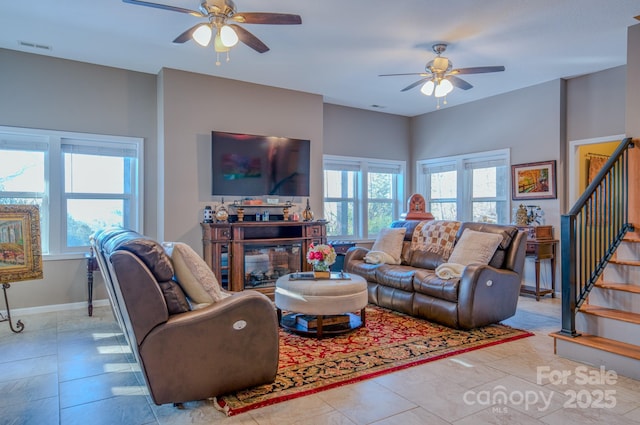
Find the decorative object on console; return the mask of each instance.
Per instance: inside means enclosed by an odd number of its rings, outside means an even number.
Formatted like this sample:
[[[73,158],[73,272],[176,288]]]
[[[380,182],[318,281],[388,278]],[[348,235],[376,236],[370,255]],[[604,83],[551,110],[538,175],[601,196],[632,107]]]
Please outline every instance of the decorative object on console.
[[[407,204],[408,212],[401,215],[401,219],[412,220],[433,220],[434,216],[430,213],[426,211],[426,204],[425,200],[423,196],[419,194],[413,194],[408,200]]]
[[[213,217],[213,211],[211,206],[207,205],[208,206],[205,206],[203,214],[203,222],[206,223],[212,223],[214,222]]]
[[[24,325],[19,319],[16,323],[16,329],[13,325],[6,290],[10,288],[10,282],[39,279],[43,279],[41,246],[40,241],[40,219],[38,206],[32,205],[1,205],[0,210],[0,280],[4,294],[7,318],[0,314],[0,321],[9,321],[10,329],[15,333],[19,333],[24,329]]]
[[[314,217],[313,211],[311,210],[310,206],[309,199],[307,199],[306,206],[303,212],[302,213],[302,217],[304,221],[312,221]]]
[[[538,199],[554,199],[557,197],[556,192],[556,160],[549,161],[512,165],[512,200]]]
[[[323,244],[317,244],[310,243],[307,255],[307,262],[312,265],[315,277],[318,278],[330,278],[330,266],[335,262],[337,255],[334,249],[331,245]]]
[[[518,226],[527,226],[528,224],[528,217],[527,210],[523,204],[520,204],[516,212],[515,217],[515,224]]]
[[[517,226],[537,226],[544,225],[545,220],[544,216],[544,212],[540,206],[534,205],[525,205],[521,204],[515,211],[515,217],[514,224]]]
[[[224,199],[222,199],[220,206],[217,208],[215,216],[216,217],[216,221],[221,222],[227,222],[229,216],[228,211],[225,205],[224,204]]]
[[[532,205],[527,205],[526,208],[528,209],[527,218],[527,225],[537,226],[544,225],[544,212],[540,206]]]
[[[244,221],[244,208],[240,207],[238,207],[236,208],[237,216],[237,220],[240,222]]]

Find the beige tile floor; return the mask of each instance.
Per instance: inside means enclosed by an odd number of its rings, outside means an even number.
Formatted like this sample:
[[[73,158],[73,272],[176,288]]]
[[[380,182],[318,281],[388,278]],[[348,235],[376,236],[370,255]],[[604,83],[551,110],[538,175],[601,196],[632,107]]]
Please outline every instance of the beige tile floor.
[[[598,367],[583,369],[583,365],[553,355],[553,341],[548,334],[559,329],[560,304],[557,299],[546,298],[537,303],[533,298],[520,297],[517,315],[504,323],[536,333],[532,337],[463,354],[358,383],[330,390],[227,418],[206,402],[187,403],[185,410],[178,410],[169,405],[157,406],[150,402],[138,371],[108,307],[96,308],[93,318],[87,317],[84,309],[19,317],[26,324],[23,334],[11,334],[7,323],[0,323],[0,424],[116,424],[120,425],[141,424],[297,424],[301,425],[348,424],[406,425],[431,424],[640,424],[640,382],[622,376],[609,383],[600,378]],[[568,375],[564,382],[550,381],[547,377],[563,374]],[[501,396],[507,399],[503,404],[491,404]],[[592,379],[586,383],[582,382],[585,374]]]

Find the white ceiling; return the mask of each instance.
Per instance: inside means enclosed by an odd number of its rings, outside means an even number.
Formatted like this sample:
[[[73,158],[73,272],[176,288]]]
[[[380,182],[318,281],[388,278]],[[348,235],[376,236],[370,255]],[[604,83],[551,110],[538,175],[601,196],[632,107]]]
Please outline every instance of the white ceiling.
[[[213,47],[201,48],[191,41],[182,45],[171,43],[176,36],[202,20],[186,14],[122,3],[118,0],[59,0],[44,2],[5,0],[0,2],[0,47],[155,74],[166,67],[322,95],[325,102],[413,117],[436,109],[436,99],[421,94],[418,88],[405,92],[400,91],[420,77],[379,77],[378,74],[422,72],[426,63],[434,57],[431,47],[436,41],[450,44],[445,54],[456,68],[504,64],[506,72],[462,76],[475,87],[467,91],[456,89],[448,96],[448,107],[552,80],[577,76],[626,64],[626,28],[639,22],[633,17],[640,15],[640,0],[395,0],[235,0],[239,12],[282,12],[302,15],[302,25],[243,25],[272,49],[262,55],[241,44],[232,49],[230,61],[217,66]],[[162,0],[157,2],[197,10],[199,0]],[[50,46],[51,50],[23,47],[20,41]]]

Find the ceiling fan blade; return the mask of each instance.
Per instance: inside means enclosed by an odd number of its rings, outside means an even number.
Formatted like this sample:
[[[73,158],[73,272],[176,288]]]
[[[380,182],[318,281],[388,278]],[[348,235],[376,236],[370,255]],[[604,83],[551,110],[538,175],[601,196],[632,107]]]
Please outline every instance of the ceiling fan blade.
[[[136,5],[144,6],[166,10],[171,11],[189,14],[196,17],[206,17],[201,12],[194,10],[179,7],[175,6],[161,4],[138,0],[123,0],[124,4],[125,3]]]
[[[424,73],[400,73],[396,74],[383,74],[377,75],[381,77],[388,76],[401,76],[416,75],[426,77],[431,75],[432,74]]]
[[[173,43],[184,43],[192,39],[194,31],[195,32],[201,25],[205,25],[207,24],[199,23],[188,29],[181,34],[173,40]]]
[[[432,77],[425,77],[427,78],[423,78],[415,82],[401,90],[401,92],[407,91],[413,89],[413,88],[422,84],[429,80]]]
[[[268,24],[291,25],[302,24],[301,16],[293,14],[273,13],[246,12],[244,13],[238,13],[232,16],[231,19],[236,22],[250,24]]]
[[[248,31],[236,24],[230,24],[236,33],[240,41],[260,53],[263,53],[269,50],[269,47]]]
[[[485,73],[500,72],[505,70],[505,66],[485,66],[483,67],[478,67],[460,68],[452,70],[448,75],[467,74],[474,74]]]
[[[471,84],[464,80],[458,77],[451,75],[450,75],[446,77],[452,84],[454,86],[461,89],[466,90],[473,88]]]

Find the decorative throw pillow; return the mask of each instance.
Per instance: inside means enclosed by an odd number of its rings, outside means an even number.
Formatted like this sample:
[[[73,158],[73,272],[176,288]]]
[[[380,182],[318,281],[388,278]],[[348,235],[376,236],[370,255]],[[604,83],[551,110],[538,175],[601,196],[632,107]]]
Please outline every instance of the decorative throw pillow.
[[[175,271],[175,275],[176,279],[192,302],[196,304],[202,304],[216,302],[225,298],[215,275],[202,258],[188,245],[183,243],[176,242],[167,247],[171,257]]]
[[[387,264],[400,264],[404,237],[406,232],[406,228],[382,228],[371,250],[372,251],[381,251],[389,255],[393,261]]]
[[[167,306],[169,314],[178,314],[190,311],[190,306],[182,289],[177,282],[170,280],[171,281],[159,282],[159,285],[163,293]]]
[[[499,234],[484,232],[480,232],[469,229],[465,229],[460,238],[455,245],[452,253],[447,262],[464,265],[475,264],[488,264],[504,237]]]

